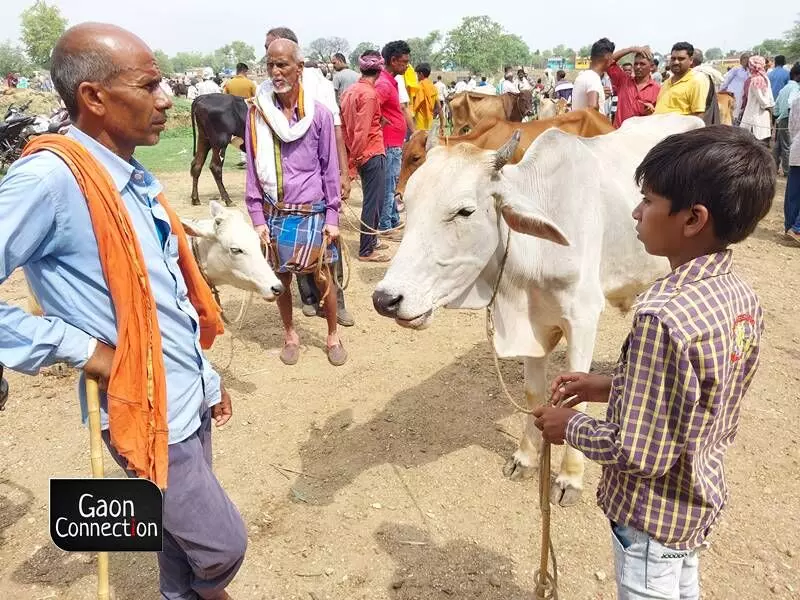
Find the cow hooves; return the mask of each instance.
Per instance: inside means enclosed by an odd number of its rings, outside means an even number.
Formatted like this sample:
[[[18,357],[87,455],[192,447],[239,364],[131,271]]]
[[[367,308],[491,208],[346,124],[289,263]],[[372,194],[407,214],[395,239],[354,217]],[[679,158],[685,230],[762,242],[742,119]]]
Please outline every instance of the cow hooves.
[[[192,198],[191,204],[194,206],[199,206],[200,204],[200,203],[199,199],[196,199]]]
[[[535,467],[525,465],[519,460],[516,453],[508,459],[503,468],[503,472],[504,476],[512,481],[519,481],[531,478],[535,472]]]
[[[559,476],[551,484],[550,500],[551,504],[560,506],[565,508],[577,505],[580,501],[582,494],[582,489],[577,487],[572,483]]]
[[[229,199],[226,199],[228,200],[225,200],[225,204],[227,207],[231,207],[235,204]]]

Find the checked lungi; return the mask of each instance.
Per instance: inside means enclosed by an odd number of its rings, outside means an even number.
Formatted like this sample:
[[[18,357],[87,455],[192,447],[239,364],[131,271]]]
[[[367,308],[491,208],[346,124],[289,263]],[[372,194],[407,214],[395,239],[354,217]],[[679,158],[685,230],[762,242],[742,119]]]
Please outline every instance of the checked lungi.
[[[280,273],[312,273],[316,271],[323,251],[323,229],[325,225],[326,205],[324,201],[301,204],[289,204],[275,201],[268,197],[264,203],[266,220],[270,237],[269,260],[274,271]],[[332,243],[326,246],[323,264],[334,264],[339,258],[338,246]]]

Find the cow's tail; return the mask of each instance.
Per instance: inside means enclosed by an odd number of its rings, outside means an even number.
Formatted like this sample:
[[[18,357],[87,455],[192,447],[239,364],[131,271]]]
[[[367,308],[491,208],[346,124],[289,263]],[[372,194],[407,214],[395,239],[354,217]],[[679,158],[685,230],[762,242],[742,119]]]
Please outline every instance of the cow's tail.
[[[190,109],[191,122],[192,126],[193,142],[193,150],[192,155],[194,156],[196,153],[196,124],[195,109],[195,105],[196,97],[192,102]]]

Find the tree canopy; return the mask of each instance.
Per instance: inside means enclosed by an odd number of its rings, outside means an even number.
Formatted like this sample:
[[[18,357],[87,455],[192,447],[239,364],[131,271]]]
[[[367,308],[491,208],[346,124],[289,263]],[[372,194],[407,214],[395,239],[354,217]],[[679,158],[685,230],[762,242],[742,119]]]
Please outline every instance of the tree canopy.
[[[339,37],[329,37],[325,38],[318,38],[312,41],[306,48],[306,58],[324,62],[326,63],[330,61],[330,57],[335,53],[340,52],[347,56],[350,51],[349,43],[346,39]]]
[[[486,15],[465,17],[459,26],[447,33],[442,53],[443,62],[449,66],[468,69],[477,73],[485,73],[501,71],[505,65],[516,64],[528,64],[530,60],[530,50],[526,43],[518,36],[510,34],[498,23]]]
[[[37,0],[33,5],[23,11],[21,15],[21,38],[31,61],[38,67],[48,68],[52,51],[57,41],[66,29],[67,19],[61,16],[60,9],[54,5],[49,5],[43,0]]]
[[[360,42],[350,54],[348,58],[350,63],[353,68],[357,69],[359,57],[365,52],[369,50],[375,50],[380,51],[379,45],[372,42]]]

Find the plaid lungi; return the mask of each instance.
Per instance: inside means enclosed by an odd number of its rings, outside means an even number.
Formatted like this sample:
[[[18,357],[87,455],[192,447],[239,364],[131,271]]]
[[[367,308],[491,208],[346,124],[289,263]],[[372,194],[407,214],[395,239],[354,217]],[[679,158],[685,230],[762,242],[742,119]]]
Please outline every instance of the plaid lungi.
[[[270,235],[270,253],[269,260],[275,272],[311,273],[316,270],[322,250],[323,242],[323,230],[325,223],[326,206],[324,201],[304,204],[290,204],[276,202],[267,196],[265,207],[265,214]],[[325,252],[324,264],[334,264],[339,258],[337,245],[329,244]]]

